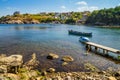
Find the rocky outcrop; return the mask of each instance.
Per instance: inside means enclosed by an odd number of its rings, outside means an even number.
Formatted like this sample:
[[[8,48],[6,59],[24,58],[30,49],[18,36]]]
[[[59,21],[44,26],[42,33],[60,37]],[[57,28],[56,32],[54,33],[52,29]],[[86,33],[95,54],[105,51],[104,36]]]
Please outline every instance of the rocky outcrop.
[[[74,60],[71,56],[67,55],[68,56],[63,56],[62,61],[69,62],[75,61]]]
[[[56,59],[60,57],[58,55],[53,53],[49,53],[47,57],[47,59]]]
[[[0,21],[1,24],[37,24],[41,23],[37,20],[8,20],[4,21]]]

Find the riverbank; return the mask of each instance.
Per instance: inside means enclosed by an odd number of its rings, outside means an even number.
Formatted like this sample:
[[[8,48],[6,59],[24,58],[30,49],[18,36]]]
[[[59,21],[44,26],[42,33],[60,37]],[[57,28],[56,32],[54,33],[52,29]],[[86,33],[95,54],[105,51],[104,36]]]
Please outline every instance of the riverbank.
[[[21,55],[13,55],[9,56],[3,55],[0,56],[1,57],[0,62],[1,66],[0,64],[0,79],[3,80],[89,80],[87,79],[92,80],[119,80],[120,78],[120,70],[115,70],[111,67],[110,67],[106,70],[105,71],[101,71],[95,67],[95,66],[90,63],[86,63],[84,64],[85,68],[89,70],[90,71],[84,72],[79,71],[75,72],[58,72],[55,68],[51,68],[38,70],[39,67],[38,64],[42,64],[37,60],[36,55],[37,54],[33,53],[30,60],[26,62],[23,62],[23,56]],[[74,61],[74,59],[70,56],[65,56],[67,57],[63,57],[63,60],[67,63],[68,63],[72,61]],[[52,59],[60,58],[59,57],[59,56],[55,54],[50,54],[47,56],[46,57],[51,60]],[[3,64],[2,60],[6,61],[4,60],[7,59],[7,64],[4,64],[5,62]],[[66,63],[64,66],[67,65]],[[11,64],[8,63],[13,63]],[[7,72],[6,70],[7,67]],[[21,67],[18,67],[19,66]]]

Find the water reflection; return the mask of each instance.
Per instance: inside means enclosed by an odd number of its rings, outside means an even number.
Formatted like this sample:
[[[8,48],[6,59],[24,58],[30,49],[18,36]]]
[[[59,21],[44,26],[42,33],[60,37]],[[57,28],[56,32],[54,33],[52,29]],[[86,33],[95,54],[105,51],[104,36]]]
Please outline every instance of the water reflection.
[[[9,28],[12,30],[42,30],[50,28],[51,28],[53,27],[49,27],[39,26],[17,26]]]

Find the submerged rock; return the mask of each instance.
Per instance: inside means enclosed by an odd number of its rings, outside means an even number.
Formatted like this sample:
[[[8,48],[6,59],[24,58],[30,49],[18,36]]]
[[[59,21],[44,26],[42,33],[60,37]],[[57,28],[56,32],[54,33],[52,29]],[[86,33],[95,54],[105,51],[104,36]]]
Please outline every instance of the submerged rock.
[[[69,62],[75,61],[74,60],[71,56],[67,55],[66,57],[65,55],[62,59],[62,61]]]
[[[48,53],[47,59],[56,59],[60,57],[56,54],[52,53],[51,53],[49,55]]]
[[[92,71],[96,71],[99,72],[99,69],[93,65],[89,63],[85,63],[84,65],[85,69]]]

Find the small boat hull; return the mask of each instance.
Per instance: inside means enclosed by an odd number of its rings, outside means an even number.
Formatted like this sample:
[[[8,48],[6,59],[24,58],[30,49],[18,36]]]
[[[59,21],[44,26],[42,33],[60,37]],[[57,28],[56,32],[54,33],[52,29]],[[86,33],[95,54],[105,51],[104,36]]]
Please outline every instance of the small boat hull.
[[[87,36],[92,37],[92,33],[79,32],[77,31],[70,30],[68,31],[70,35],[74,35],[83,36]]]

